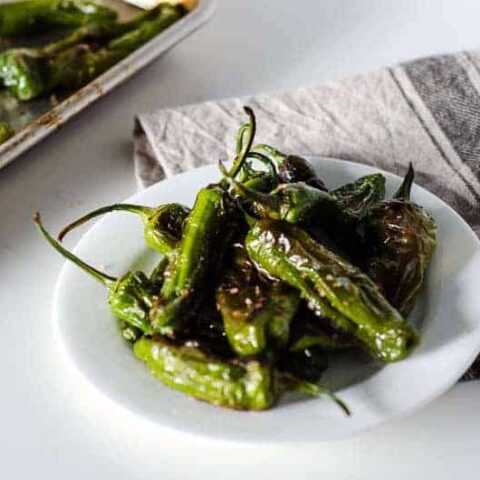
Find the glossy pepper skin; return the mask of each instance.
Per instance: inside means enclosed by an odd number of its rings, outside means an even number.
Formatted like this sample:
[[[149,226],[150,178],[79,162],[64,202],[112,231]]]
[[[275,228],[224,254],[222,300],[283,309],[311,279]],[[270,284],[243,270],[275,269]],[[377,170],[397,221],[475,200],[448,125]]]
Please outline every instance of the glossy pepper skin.
[[[278,365],[279,369],[289,373],[300,379],[310,382],[317,383],[320,379],[324,371],[328,368],[329,362],[328,354],[322,347],[316,346],[310,346],[303,349],[289,352],[283,357]]]
[[[137,358],[143,361],[157,378],[165,384],[190,396],[217,405],[238,410],[264,410],[270,408],[276,400],[274,378],[271,368],[256,361],[250,361],[243,366],[234,364],[208,355],[198,348],[185,346],[178,346],[163,338],[154,338],[150,339],[143,337],[134,344],[134,352]]]
[[[174,336],[184,321],[186,316],[193,313],[196,306],[201,299],[202,293],[215,275],[234,229],[233,225],[229,225],[231,206],[230,200],[223,189],[216,184],[199,190],[193,209],[185,221],[182,236],[170,258],[169,264],[165,272],[165,280],[161,289],[158,303],[151,313],[151,321],[157,332],[164,335]]]
[[[409,200],[414,173],[411,165],[409,170],[399,190],[393,199],[381,202],[370,210],[365,220],[365,243],[369,252],[368,258],[364,264],[364,270],[377,284],[389,302],[404,315],[408,315],[412,309],[425,278],[426,271],[436,248],[436,226],[432,217],[422,208]]]
[[[307,160],[295,155],[288,155],[283,153],[268,145],[262,144],[252,146],[252,151],[256,153],[262,153],[268,156],[276,166],[281,183],[292,183],[303,182],[310,186],[323,191],[328,191],[324,183],[317,175],[312,167]]]
[[[120,23],[107,23],[88,26],[74,32],[68,37],[45,47],[37,48],[7,50],[0,55],[0,80],[19,100],[27,100],[56,91],[67,91],[80,88],[95,78],[182,17],[185,12],[184,7],[162,4],[157,7],[141,14],[130,22]]]
[[[273,282],[259,276],[255,267],[249,259],[243,247],[237,245],[234,249],[232,264],[224,273],[222,280],[217,288],[216,295],[217,304],[223,318],[223,323],[228,340],[233,350],[240,356],[252,356],[261,354],[267,350],[271,351],[283,348],[288,343],[290,323],[297,309],[300,297],[296,291],[278,282]]]
[[[417,342],[418,336],[415,328],[407,323],[395,309],[383,297],[375,284],[363,273],[313,240],[309,235],[298,227],[287,223],[268,220],[261,220],[249,232],[245,241],[248,254],[256,264],[270,275],[279,279],[299,290],[303,298],[307,300],[312,308],[329,318],[336,329],[349,335],[374,357],[385,362],[393,362],[405,358]]]
[[[169,256],[173,251],[178,241],[180,240],[184,222],[190,212],[190,209],[180,204],[174,203],[152,207],[130,204],[114,204],[99,208],[85,215],[71,223],[62,229],[58,236],[60,241],[72,230],[94,218],[113,211],[123,211],[133,213],[139,215],[144,224],[144,237],[147,244],[150,248],[164,255]]]
[[[31,36],[41,33],[48,33],[55,29],[79,27],[86,24],[116,20],[117,16],[115,11],[94,1],[84,0],[23,0],[23,1],[8,3],[0,5],[0,36]]]
[[[364,176],[353,182],[344,185],[330,192],[340,203],[346,211],[360,219],[375,205],[384,199],[385,195],[385,177],[379,173]]]
[[[105,274],[87,264],[66,249],[48,233],[41,223],[40,217],[38,214],[33,218],[40,233],[51,246],[67,259],[71,261],[106,287],[109,291],[108,300],[112,314],[117,318],[129,326],[139,330],[143,333],[148,335],[154,333],[149,320],[149,311],[153,304],[156,292],[158,292],[159,285],[147,277],[141,272],[129,272],[118,279]]]
[[[244,204],[246,209],[259,219],[267,219],[280,220],[295,224],[306,224],[312,227],[321,226],[338,233],[348,231],[354,232],[358,221],[357,217],[344,209],[340,201],[329,193],[303,183],[282,184],[269,193],[254,190],[228,176],[224,167],[220,165],[219,167],[224,177],[230,184],[234,192]]]

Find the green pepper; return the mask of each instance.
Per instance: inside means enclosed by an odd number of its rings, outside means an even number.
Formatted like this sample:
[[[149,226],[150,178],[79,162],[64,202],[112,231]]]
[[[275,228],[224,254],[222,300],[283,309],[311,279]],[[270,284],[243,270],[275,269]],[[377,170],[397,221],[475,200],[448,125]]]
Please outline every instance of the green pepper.
[[[113,316],[127,324],[129,326],[140,330],[145,334],[153,334],[153,329],[149,320],[149,312],[155,300],[155,296],[158,292],[159,286],[156,282],[151,281],[143,272],[129,272],[118,279],[110,276],[92,267],[67,250],[57,241],[53,238],[43,226],[39,214],[35,214],[34,220],[41,234],[51,246],[67,259],[71,261],[106,287],[109,292],[108,300]]]
[[[49,33],[56,29],[78,27],[92,23],[111,21],[117,19],[117,13],[113,10],[96,2],[85,0],[24,0],[0,5],[0,36],[30,36],[42,33]]]
[[[378,359],[387,362],[393,362],[406,357],[417,342],[418,334],[415,328],[407,323],[380,293],[377,286],[361,271],[313,240],[309,235],[298,227],[287,223],[268,220],[261,220],[249,232],[245,241],[247,251],[251,259],[263,270],[299,290],[303,298],[309,302],[311,307],[329,319],[336,329],[354,338],[365,350]]]
[[[165,384],[186,394],[213,404],[240,410],[262,410],[270,408],[276,400],[274,378],[271,368],[256,361],[250,361],[243,366],[222,360],[209,355],[197,348],[186,346],[179,346],[163,338],[155,338],[151,339],[143,337],[134,344],[134,352],[137,358],[143,361],[157,378]]]
[[[193,209],[185,221],[181,239],[171,255],[169,264],[165,272],[165,280],[161,289],[158,303],[152,311],[151,316],[152,323],[157,332],[166,335],[173,336],[185,321],[185,317],[194,313],[195,309],[202,297],[202,293],[215,274],[221,261],[230,237],[234,230],[233,226],[227,224],[230,220],[229,214],[231,207],[229,199],[224,190],[216,184],[199,190]]]
[[[304,158],[294,155],[288,155],[283,153],[268,145],[262,144],[252,146],[252,152],[266,154],[273,162],[277,168],[279,178],[282,183],[294,183],[303,182],[310,186],[323,191],[328,191],[323,181],[319,178],[310,164]]]
[[[225,271],[221,282],[217,289],[216,297],[218,307],[222,315],[225,331],[230,344],[234,351],[241,356],[250,356],[262,354],[266,349],[277,350],[286,346],[289,338],[289,326],[299,303],[299,296],[296,291],[279,282],[273,282],[265,278],[261,279],[242,246],[235,246],[232,265]]]
[[[392,305],[398,309],[403,315],[408,315],[412,309],[424,280],[427,268],[435,251],[436,245],[436,226],[432,217],[421,207],[410,201],[410,192],[414,177],[414,171],[411,164],[409,170],[399,190],[393,199],[381,202],[371,209],[365,219],[365,243],[368,249],[367,258],[363,265],[364,270],[380,288],[382,292]]]
[[[20,100],[28,100],[55,90],[70,90],[82,87],[161,32],[182,17],[186,11],[179,5],[162,4],[157,7],[141,14],[131,21],[123,23],[107,23],[85,27],[79,31],[74,32],[68,37],[41,48],[17,49],[7,50],[0,55],[0,78],[5,86]]]
[[[265,193],[252,189],[230,177],[222,164],[218,165],[226,181],[230,183],[237,196],[244,200],[257,218],[268,218],[276,220],[283,220],[295,224],[299,223],[311,226],[322,226],[326,228],[335,223],[335,230],[340,230],[339,226],[343,225],[345,229],[349,227],[355,230],[357,223],[357,217],[344,209],[340,201],[329,193],[301,182],[280,185],[270,193]]]
[[[154,250],[164,255],[170,255],[181,236],[183,225],[190,211],[187,207],[176,203],[172,203],[153,207],[129,204],[114,204],[99,208],[85,215],[71,223],[62,229],[58,236],[60,241],[72,230],[92,219],[109,212],[116,211],[124,211],[133,213],[139,215],[144,224],[144,237],[148,246]]]

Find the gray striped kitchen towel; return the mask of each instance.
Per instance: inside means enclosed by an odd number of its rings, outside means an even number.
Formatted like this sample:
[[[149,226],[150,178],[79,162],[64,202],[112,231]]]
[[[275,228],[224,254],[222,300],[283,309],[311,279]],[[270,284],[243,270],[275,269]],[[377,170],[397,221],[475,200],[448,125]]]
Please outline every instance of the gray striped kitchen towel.
[[[144,187],[181,172],[226,158],[233,153],[236,128],[244,117],[242,107],[246,102],[254,108],[260,126],[256,141],[273,144],[283,151],[301,154],[317,154],[369,164],[402,175],[410,161],[414,163],[417,174],[416,181],[443,199],[459,212],[480,236],[480,52],[465,52],[460,54],[438,56],[416,60],[368,74],[353,77],[344,81],[304,87],[291,91],[256,96],[252,98],[231,99],[145,113],[138,116],[135,129],[135,172],[140,186]],[[480,378],[480,356],[464,378],[469,379]]]

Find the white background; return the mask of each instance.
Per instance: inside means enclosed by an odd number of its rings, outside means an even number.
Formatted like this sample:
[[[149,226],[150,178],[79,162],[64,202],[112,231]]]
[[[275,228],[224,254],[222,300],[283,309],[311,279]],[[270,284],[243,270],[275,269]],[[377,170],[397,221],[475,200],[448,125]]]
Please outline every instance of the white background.
[[[41,210],[48,227],[54,230],[88,209],[125,198],[137,189],[133,178],[131,133],[135,112],[157,107],[178,105],[227,96],[256,93],[338,78],[426,54],[480,47],[480,2],[472,0],[223,0],[212,22],[0,173],[0,465],[2,478],[80,479],[97,478],[133,479],[150,477],[166,479],[229,478],[282,478],[310,479],[315,474],[338,480],[383,478],[398,479],[474,477],[480,466],[480,382],[459,385],[424,410],[408,418],[340,442],[310,446],[239,446],[181,436],[139,419],[94,391],[66,362],[54,342],[51,315],[52,288],[62,262],[38,237],[30,220],[32,211]]]

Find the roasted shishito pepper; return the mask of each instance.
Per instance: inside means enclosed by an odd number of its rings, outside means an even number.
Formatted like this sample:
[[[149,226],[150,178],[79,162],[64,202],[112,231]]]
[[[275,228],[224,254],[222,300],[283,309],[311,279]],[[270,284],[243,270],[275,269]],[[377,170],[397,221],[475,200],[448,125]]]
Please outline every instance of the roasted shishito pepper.
[[[228,340],[233,350],[240,356],[249,356],[258,355],[267,350],[272,351],[285,347],[289,338],[289,326],[299,303],[299,296],[297,292],[284,284],[261,277],[241,245],[235,245],[232,254],[232,263],[225,271],[216,293],[217,304],[223,318],[223,323]]]
[[[157,305],[152,309],[151,320],[154,327],[158,332],[165,335],[174,336],[188,315],[192,315],[202,298],[202,293],[211,284],[215,277],[221,261],[235,227],[230,214],[232,207],[229,197],[223,189],[216,184],[199,190],[193,209],[185,221],[181,239],[171,254],[168,267],[165,272],[165,279],[159,297]]]
[[[96,2],[88,0],[24,0],[0,5],[0,36],[30,36],[45,32],[50,33],[53,29],[73,28],[92,23],[111,21],[117,19],[117,13],[113,10]]]
[[[348,349],[352,347],[352,339],[347,335],[343,334],[334,328],[328,318],[323,317],[309,308],[306,302],[302,301],[300,306],[291,325],[290,332],[290,339],[288,349],[293,352],[299,352],[311,347],[318,347],[326,352],[339,351]]]
[[[342,207],[352,215],[356,216],[359,219],[363,218],[372,207],[384,199],[385,195],[385,177],[379,173],[364,176],[353,182],[344,185],[330,192],[340,203]]]
[[[198,348],[187,346],[179,346],[163,338],[142,338],[134,344],[134,352],[137,357],[144,362],[155,376],[165,384],[196,398],[218,405],[239,410],[264,410],[272,406],[277,397],[276,393],[275,378],[270,366],[253,360],[243,365],[237,364],[208,355]]]
[[[71,223],[62,229],[58,236],[60,241],[72,230],[94,218],[113,211],[123,211],[133,213],[139,215],[144,224],[144,237],[148,246],[154,250],[166,256],[170,255],[173,251],[182,234],[183,225],[190,211],[190,209],[180,204],[174,203],[169,204],[164,204],[157,207],[151,207],[129,204],[114,204],[99,208],[85,215]]]
[[[381,294],[377,286],[362,272],[318,243],[304,231],[298,227],[287,223],[268,220],[263,220],[256,223],[247,236],[245,242],[249,256],[258,266],[272,276],[299,290],[303,298],[307,300],[312,308],[329,319],[338,330],[349,335],[374,357],[385,362],[392,362],[405,358],[417,342],[418,336],[416,329],[405,321]]]
[[[182,17],[186,13],[182,5],[172,5],[165,3],[139,15],[131,21],[122,23],[110,22],[88,25],[81,28],[65,38],[44,47],[11,49],[0,54],[0,80],[19,100],[28,100],[48,93],[54,90],[70,90],[82,87]]]
[[[268,145],[262,144],[252,146],[252,153],[260,153],[265,155],[272,160],[276,167],[281,183],[292,183],[303,182],[308,185],[323,191],[328,191],[323,181],[319,178],[314,170],[307,160],[295,155],[288,155],[283,153]]]
[[[412,309],[425,277],[426,270],[435,251],[436,245],[436,226],[432,217],[421,207],[410,201],[410,192],[414,177],[414,168],[410,165],[409,170],[399,190],[392,199],[381,202],[371,209],[365,219],[365,243],[369,253],[363,269],[377,284],[390,303],[404,315],[408,315]]]
[[[324,387],[311,383],[305,378],[298,377],[292,372],[281,372],[271,366],[270,362],[256,360],[240,361],[226,360],[206,353],[199,348],[186,345],[179,345],[166,338],[160,337],[147,338],[143,337],[134,344],[134,354],[146,364],[155,377],[167,385],[195,398],[217,405],[238,410],[264,410],[270,408],[278,399],[281,394],[288,391],[295,391],[315,396],[329,396],[348,416],[350,413],[347,406],[336,396]],[[311,379],[316,368],[312,364],[309,374]]]
[[[108,300],[112,314],[127,325],[135,329],[139,329],[143,334],[152,334],[154,330],[151,325],[149,319],[149,315],[150,309],[153,305],[159,287],[158,283],[149,278],[142,272],[130,272],[117,279],[102,272],[87,264],[65,248],[49,234],[42,224],[39,214],[35,214],[34,220],[41,234],[51,246],[67,259],[71,261],[106,287],[109,292]]]

